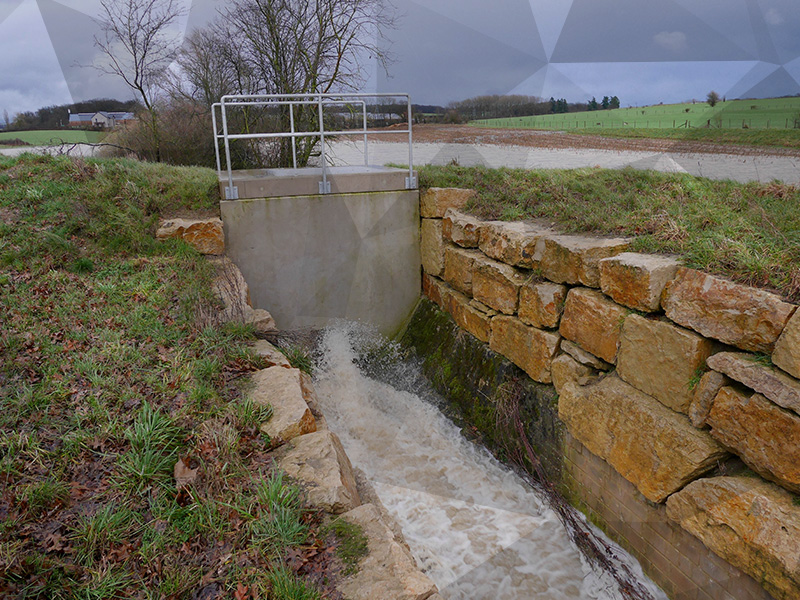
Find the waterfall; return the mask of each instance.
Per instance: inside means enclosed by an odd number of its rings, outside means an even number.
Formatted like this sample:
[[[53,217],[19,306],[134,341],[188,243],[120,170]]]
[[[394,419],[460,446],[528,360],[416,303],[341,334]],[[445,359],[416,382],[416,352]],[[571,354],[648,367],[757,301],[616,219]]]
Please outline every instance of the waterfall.
[[[364,471],[386,508],[398,522],[419,565],[438,586],[443,597],[449,600],[551,600],[582,599],[619,600],[623,598],[609,574],[594,571],[571,543],[561,522],[540,496],[517,475],[497,461],[489,452],[464,438],[458,427],[439,411],[429,390],[422,394],[408,382],[421,379],[410,364],[381,365],[382,374],[393,373],[394,383],[390,377],[371,378],[364,372],[361,350],[376,345],[375,337],[363,327],[343,324],[326,330],[320,344],[315,384],[321,407],[331,428],[340,438],[353,464]],[[638,563],[615,545],[619,560],[626,562],[656,600],[666,600],[664,593],[642,575]],[[383,352],[381,361],[396,361],[396,356]]]

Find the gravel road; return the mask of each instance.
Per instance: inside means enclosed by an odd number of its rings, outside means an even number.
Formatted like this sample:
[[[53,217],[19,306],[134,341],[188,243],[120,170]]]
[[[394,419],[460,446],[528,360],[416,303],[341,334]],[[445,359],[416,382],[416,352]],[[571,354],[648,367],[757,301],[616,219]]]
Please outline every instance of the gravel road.
[[[448,164],[454,162],[465,166],[482,165],[493,167],[567,169],[591,167],[652,169],[667,172],[683,172],[714,179],[730,179],[741,182],[778,180],[788,183],[800,183],[800,150],[739,146],[684,141],[608,138],[526,130],[500,130],[457,126],[423,125],[414,127],[413,164]],[[407,135],[390,133],[383,137],[372,136],[369,146],[370,164],[408,164]],[[363,143],[343,141],[332,144],[332,153],[337,164],[357,164],[363,160]]]

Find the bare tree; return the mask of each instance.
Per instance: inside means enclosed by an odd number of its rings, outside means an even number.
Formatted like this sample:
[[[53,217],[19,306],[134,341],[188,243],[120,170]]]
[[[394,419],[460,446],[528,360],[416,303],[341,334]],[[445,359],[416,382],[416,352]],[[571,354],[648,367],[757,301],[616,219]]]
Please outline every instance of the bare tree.
[[[707,94],[707,96],[706,100],[708,104],[712,107],[713,107],[720,101],[720,97],[718,93],[713,90]]]
[[[177,59],[179,70],[170,80],[170,92],[175,97],[192,100],[199,103],[208,109],[224,95],[238,93],[257,93],[259,89],[253,69],[237,44],[230,43],[228,31],[223,22],[218,21],[206,27],[195,30],[187,36]]]
[[[166,70],[176,57],[180,37],[178,32],[173,29],[178,19],[186,13],[181,0],[101,0],[101,18],[97,21],[101,29],[101,35],[95,37],[95,44],[104,56],[105,60],[94,65],[99,71],[120,77],[141,99],[149,115],[149,124],[152,136],[154,157],[157,162],[161,160],[159,128],[156,106],[156,92],[158,84]]]
[[[376,60],[385,67],[389,60],[380,46],[381,31],[394,24],[393,6],[386,0],[230,0],[214,23],[190,36],[179,62],[191,96],[206,102],[222,91],[229,93],[274,93],[281,94],[324,93],[356,89],[364,82],[367,63]],[[269,112],[250,110],[244,118],[245,128],[257,120],[269,118],[284,130],[289,124],[288,109]],[[294,110],[295,123],[300,127],[316,121],[315,107],[299,104]],[[306,164],[313,151],[317,139],[307,138],[297,142],[298,164]],[[291,165],[291,143],[285,140],[280,146],[276,160],[280,166]]]

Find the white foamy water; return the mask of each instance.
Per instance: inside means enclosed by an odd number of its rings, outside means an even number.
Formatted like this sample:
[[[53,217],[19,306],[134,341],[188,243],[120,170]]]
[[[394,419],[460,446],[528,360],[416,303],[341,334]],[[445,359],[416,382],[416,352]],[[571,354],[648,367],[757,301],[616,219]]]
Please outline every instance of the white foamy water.
[[[385,506],[400,525],[419,565],[439,587],[441,596],[450,600],[551,600],[582,599],[617,600],[622,598],[609,574],[593,572],[570,541],[562,524],[540,497],[515,474],[504,467],[485,450],[464,439],[459,429],[434,406],[417,396],[365,376],[356,364],[355,345],[363,331],[353,327],[340,327],[327,331],[322,342],[322,354],[315,380],[320,403],[331,429],[339,436],[353,464],[365,472]],[[666,600],[666,596],[649,581],[642,581],[655,600]],[[639,566],[619,548],[618,555],[643,580]]]

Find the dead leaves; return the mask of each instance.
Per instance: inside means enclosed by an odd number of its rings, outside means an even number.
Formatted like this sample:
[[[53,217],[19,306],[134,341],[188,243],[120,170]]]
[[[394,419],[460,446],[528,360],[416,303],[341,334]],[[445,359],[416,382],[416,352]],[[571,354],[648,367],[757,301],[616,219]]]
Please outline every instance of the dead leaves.
[[[176,463],[174,467],[174,476],[176,484],[176,488],[179,490],[189,485],[194,482],[198,475],[199,469],[199,465],[194,468],[190,468],[187,464],[189,458],[186,463],[182,457]]]

